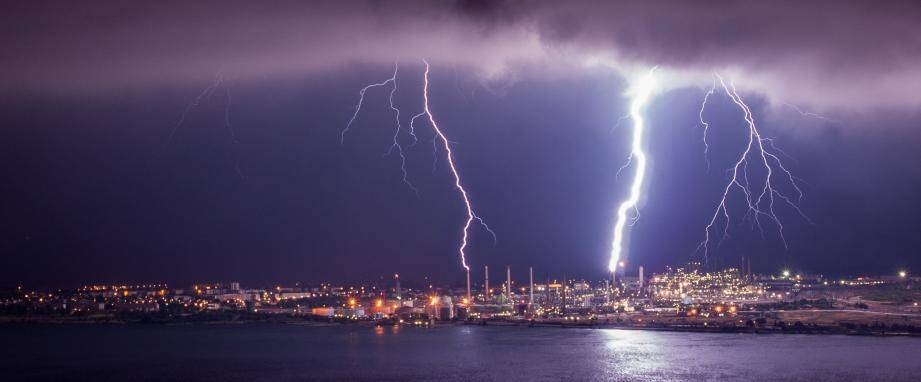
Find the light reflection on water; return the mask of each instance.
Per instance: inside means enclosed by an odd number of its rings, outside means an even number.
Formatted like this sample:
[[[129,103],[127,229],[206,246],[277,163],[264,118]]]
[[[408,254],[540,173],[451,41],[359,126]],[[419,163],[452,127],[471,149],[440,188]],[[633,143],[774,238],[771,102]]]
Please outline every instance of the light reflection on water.
[[[599,331],[605,339],[606,351],[601,360],[604,375],[617,379],[639,379],[648,378],[660,373],[660,371],[669,367],[658,355],[662,351],[654,341],[650,341],[650,337],[639,331],[629,330],[614,330],[604,329]]]
[[[7,380],[60,380],[77,375],[84,380],[135,380],[142,376],[153,376],[152,380],[225,381],[375,380],[499,381],[538,380],[634,380],[657,381],[684,380],[921,380],[921,366],[916,355],[921,354],[921,338],[683,333],[605,329],[577,329],[441,325],[433,328],[382,326],[320,327],[254,324],[169,326],[139,325],[113,326],[0,326],[0,342],[14,346],[0,346],[0,374]]]

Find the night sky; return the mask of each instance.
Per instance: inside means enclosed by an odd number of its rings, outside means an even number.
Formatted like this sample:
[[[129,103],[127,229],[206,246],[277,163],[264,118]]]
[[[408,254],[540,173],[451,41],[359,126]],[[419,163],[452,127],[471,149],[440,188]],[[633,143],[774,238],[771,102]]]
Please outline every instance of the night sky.
[[[710,170],[705,159],[698,113],[714,69],[734,78],[764,135],[774,137],[807,195],[801,205],[811,224],[788,208],[777,207],[790,248],[785,249],[774,226],[766,225],[764,238],[743,219],[740,200],[733,198],[731,237],[710,255],[713,266],[736,265],[740,256],[751,256],[755,272],[776,272],[784,268],[828,274],[894,274],[898,269],[921,270],[921,160],[921,66],[921,7],[911,2],[847,2],[741,4],[733,2],[626,4],[560,6],[552,2],[296,2],[265,6],[253,3],[94,2],[90,5],[42,1],[9,7],[0,18],[0,175],[0,285],[67,286],[98,282],[150,282],[239,281],[246,284],[368,280],[397,272],[409,280],[460,283],[464,278],[456,252],[465,213],[441,150],[433,155],[431,125],[417,121],[419,144],[407,149],[407,169],[418,196],[401,182],[398,156],[385,156],[395,128],[386,88],[372,88],[342,146],[338,135],[353,113],[361,87],[390,78],[394,62],[401,64],[395,101],[405,126],[422,107],[423,57],[431,62],[431,111],[453,143],[458,168],[476,209],[497,234],[495,245],[488,233],[474,228],[468,257],[478,279],[483,265],[512,268],[514,277],[524,277],[530,264],[538,275],[604,278],[616,206],[627,193],[629,176],[614,176],[629,152],[630,121],[617,125],[630,101],[623,96],[632,74],[659,64],[665,86],[648,107],[650,170],[639,220],[630,232],[628,262],[653,271],[701,259],[695,251],[747,133],[740,110],[721,92],[712,96],[704,115],[710,123]],[[181,115],[219,75],[224,81],[190,109],[177,129]],[[827,117],[804,116],[789,105]]]

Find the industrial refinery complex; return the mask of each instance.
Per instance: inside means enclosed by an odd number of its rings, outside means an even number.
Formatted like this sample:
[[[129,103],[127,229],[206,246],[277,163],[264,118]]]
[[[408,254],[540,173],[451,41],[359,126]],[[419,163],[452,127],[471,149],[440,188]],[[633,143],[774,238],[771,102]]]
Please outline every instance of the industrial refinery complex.
[[[397,273],[390,280],[364,285],[340,285],[326,284],[244,288],[237,282],[201,284],[176,289],[164,284],[120,285],[90,285],[74,290],[34,291],[21,286],[2,294],[0,320],[7,322],[92,322],[254,321],[429,326],[445,324],[593,326],[607,325],[639,328],[689,330],[782,330],[786,328],[840,331],[879,328],[912,332],[921,327],[921,295],[916,291],[921,279],[902,271],[890,276],[831,279],[818,275],[782,271],[775,275],[754,275],[744,266],[706,272],[696,263],[647,275],[641,265],[631,277],[623,268],[604,281],[562,278],[537,280],[531,268],[525,281],[513,280],[509,266],[498,272],[484,266],[481,283],[452,287],[405,287]]]

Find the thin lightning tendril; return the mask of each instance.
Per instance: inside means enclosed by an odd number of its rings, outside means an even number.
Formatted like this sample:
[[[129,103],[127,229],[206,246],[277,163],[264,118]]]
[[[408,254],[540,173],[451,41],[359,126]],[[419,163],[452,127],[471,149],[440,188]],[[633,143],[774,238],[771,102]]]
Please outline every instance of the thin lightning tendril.
[[[223,74],[219,71],[215,76],[215,80],[201,91],[186,107],[181,114],[177,122],[173,127],[168,137],[167,143],[171,143],[174,139],[177,132],[183,126],[188,115],[194,108],[200,106],[201,102],[212,97],[219,87],[223,87],[225,95],[224,118],[224,125],[228,132],[233,149],[234,163],[234,170],[242,180],[246,180],[246,176],[241,169],[239,151],[238,147],[240,143],[238,139],[230,118],[232,102],[231,89],[225,82]]]
[[[462,184],[461,179],[454,162],[454,156],[450,146],[450,142],[437,124],[434,118],[429,105],[429,74],[430,70],[429,63],[423,60],[425,64],[423,97],[424,99],[424,115],[426,115],[438,139],[442,142],[446,155],[448,166],[455,180],[455,186],[461,196],[466,208],[467,218],[463,227],[462,240],[461,244],[458,250],[463,268],[468,271],[470,270],[466,260],[466,255],[465,251],[468,245],[469,230],[472,223],[475,220],[488,232],[496,239],[496,235],[491,229],[474,211],[467,192]]]
[[[620,128],[623,122],[630,119],[630,115],[628,113],[627,115],[623,115],[619,117],[614,125],[611,129],[611,132],[613,132]]]
[[[396,106],[395,108],[393,97],[397,90],[397,83],[396,78],[398,70],[397,64],[395,64],[394,74],[392,78],[393,82],[393,86],[389,96],[389,106],[395,113],[396,128],[393,135],[392,144],[384,155],[387,156],[391,155],[395,150],[401,159],[401,166],[402,182],[405,184],[418,196],[418,190],[407,178],[408,174],[406,168],[406,158],[404,154],[403,147],[399,142],[399,137],[402,130],[402,127],[400,119],[400,111]],[[412,132],[411,135],[415,136]]]
[[[704,147],[704,157],[706,164],[708,174],[710,170],[709,149],[708,139],[709,129],[710,126],[709,123],[704,120],[703,113],[706,106],[710,96],[715,92],[716,86],[716,78],[714,78],[712,84],[710,88],[707,92],[704,97],[698,114],[699,118],[699,124],[703,129],[703,136],[702,140]]]
[[[235,148],[239,147],[239,142],[237,138],[235,130],[231,123],[230,112],[232,101],[230,87],[225,86],[225,92],[226,98],[224,118],[226,128],[231,138],[231,142]],[[246,176],[241,169],[240,160],[239,149],[234,149],[234,169],[241,179],[246,180]]]
[[[743,195],[747,206],[745,217],[752,219],[752,225],[758,228],[763,237],[764,231],[760,218],[765,217],[777,226],[779,236],[785,248],[789,247],[784,234],[784,227],[775,210],[775,203],[779,200],[793,209],[805,220],[811,223],[799,206],[804,194],[796,179],[774,152],[787,155],[776,148],[772,138],[763,137],[757,127],[750,108],[739,95],[734,84],[731,80],[727,83],[718,73],[714,75],[721,88],[730,99],[743,113],[743,117],[748,129],[748,140],[745,148],[729,171],[730,179],[723,190],[722,196],[705,230],[705,238],[698,246],[697,251],[702,251],[705,260],[709,257],[711,234],[722,215],[723,231],[719,243],[729,237],[728,229],[731,218],[728,209],[728,198],[734,189],[738,189]],[[749,166],[751,156],[765,172],[761,191],[752,190],[752,184],[749,178]],[[786,180],[797,194],[796,201],[776,189],[774,181],[777,174]],[[702,123],[709,127],[703,119],[703,110],[707,104],[707,99],[713,93],[711,88],[701,106],[700,116]],[[706,133],[704,139],[705,147],[708,147]]]
[[[631,153],[627,164],[620,169],[636,164],[634,176],[630,189],[629,197],[621,203],[617,211],[617,218],[614,229],[611,254],[608,266],[610,272],[615,272],[619,261],[622,257],[625,233],[628,218],[627,214],[631,209],[636,213],[630,225],[634,224],[639,215],[638,206],[643,183],[645,177],[647,157],[643,149],[643,139],[645,123],[642,113],[650,98],[655,86],[654,75],[655,67],[639,81],[631,91],[632,101],[630,107],[630,118],[633,122],[633,131]]]
[[[208,86],[204,88],[194,100],[186,106],[179,119],[172,129],[168,138],[168,142],[172,142],[175,135],[179,128],[183,125],[188,114],[192,109],[200,105],[201,101],[211,97],[215,90],[222,85],[224,80],[223,75],[219,72],[216,76],[215,80]],[[229,94],[228,92],[228,108],[229,106]],[[229,111],[225,116],[229,114]]]
[[[384,156],[389,156],[395,152],[397,153],[400,159],[401,181],[405,184],[418,196],[419,192],[417,188],[408,180],[408,173],[406,169],[406,158],[404,152],[404,148],[398,140],[403,129],[400,118],[401,113],[394,103],[394,96],[397,90],[398,63],[394,63],[394,71],[391,77],[382,82],[368,85],[361,89],[359,93],[359,100],[355,107],[355,111],[345,128],[340,133],[340,144],[344,144],[345,135],[350,129],[360,112],[367,90],[376,87],[385,86],[389,84],[392,86],[389,95],[389,108],[394,111],[395,115],[396,128],[392,137],[392,142]],[[412,123],[418,115],[411,121],[409,134],[417,141],[413,128]]]
[[[359,114],[364,100],[365,94],[370,88],[385,86],[390,83],[394,83],[395,85],[396,79],[397,67],[395,63],[395,68],[394,75],[383,82],[370,84],[362,88],[359,92],[360,97],[358,102],[355,107],[355,111],[345,127],[340,133],[340,144],[344,144],[345,135],[349,132],[352,125],[357,118]]]
[[[416,119],[426,115],[424,111],[413,116],[410,121],[408,133],[413,139],[413,143],[410,144],[409,147],[413,147],[414,146],[419,142],[418,138],[415,133],[415,126],[414,124]]]
[[[838,121],[822,115],[812,112],[804,111],[799,107],[793,104],[787,103],[783,103],[781,104],[789,108],[790,108],[802,116],[809,117],[821,120],[827,122],[831,124],[838,124]]]

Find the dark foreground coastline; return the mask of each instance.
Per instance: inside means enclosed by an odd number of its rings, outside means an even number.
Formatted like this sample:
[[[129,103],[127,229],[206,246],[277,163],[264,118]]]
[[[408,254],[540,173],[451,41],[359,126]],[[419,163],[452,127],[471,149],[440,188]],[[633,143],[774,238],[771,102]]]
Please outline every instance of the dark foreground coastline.
[[[425,327],[460,326],[607,329],[639,330],[673,332],[718,333],[842,335],[893,336],[921,337],[921,318],[916,315],[901,315],[856,311],[826,310],[798,310],[789,311],[761,312],[758,318],[737,316],[705,318],[701,317],[683,317],[670,315],[620,314],[606,316],[526,319],[510,317],[445,321],[360,320],[303,315],[237,314],[151,315],[147,314],[67,316],[0,316],[0,326],[65,325],[215,325],[278,324],[308,326],[400,327],[421,326]]]

